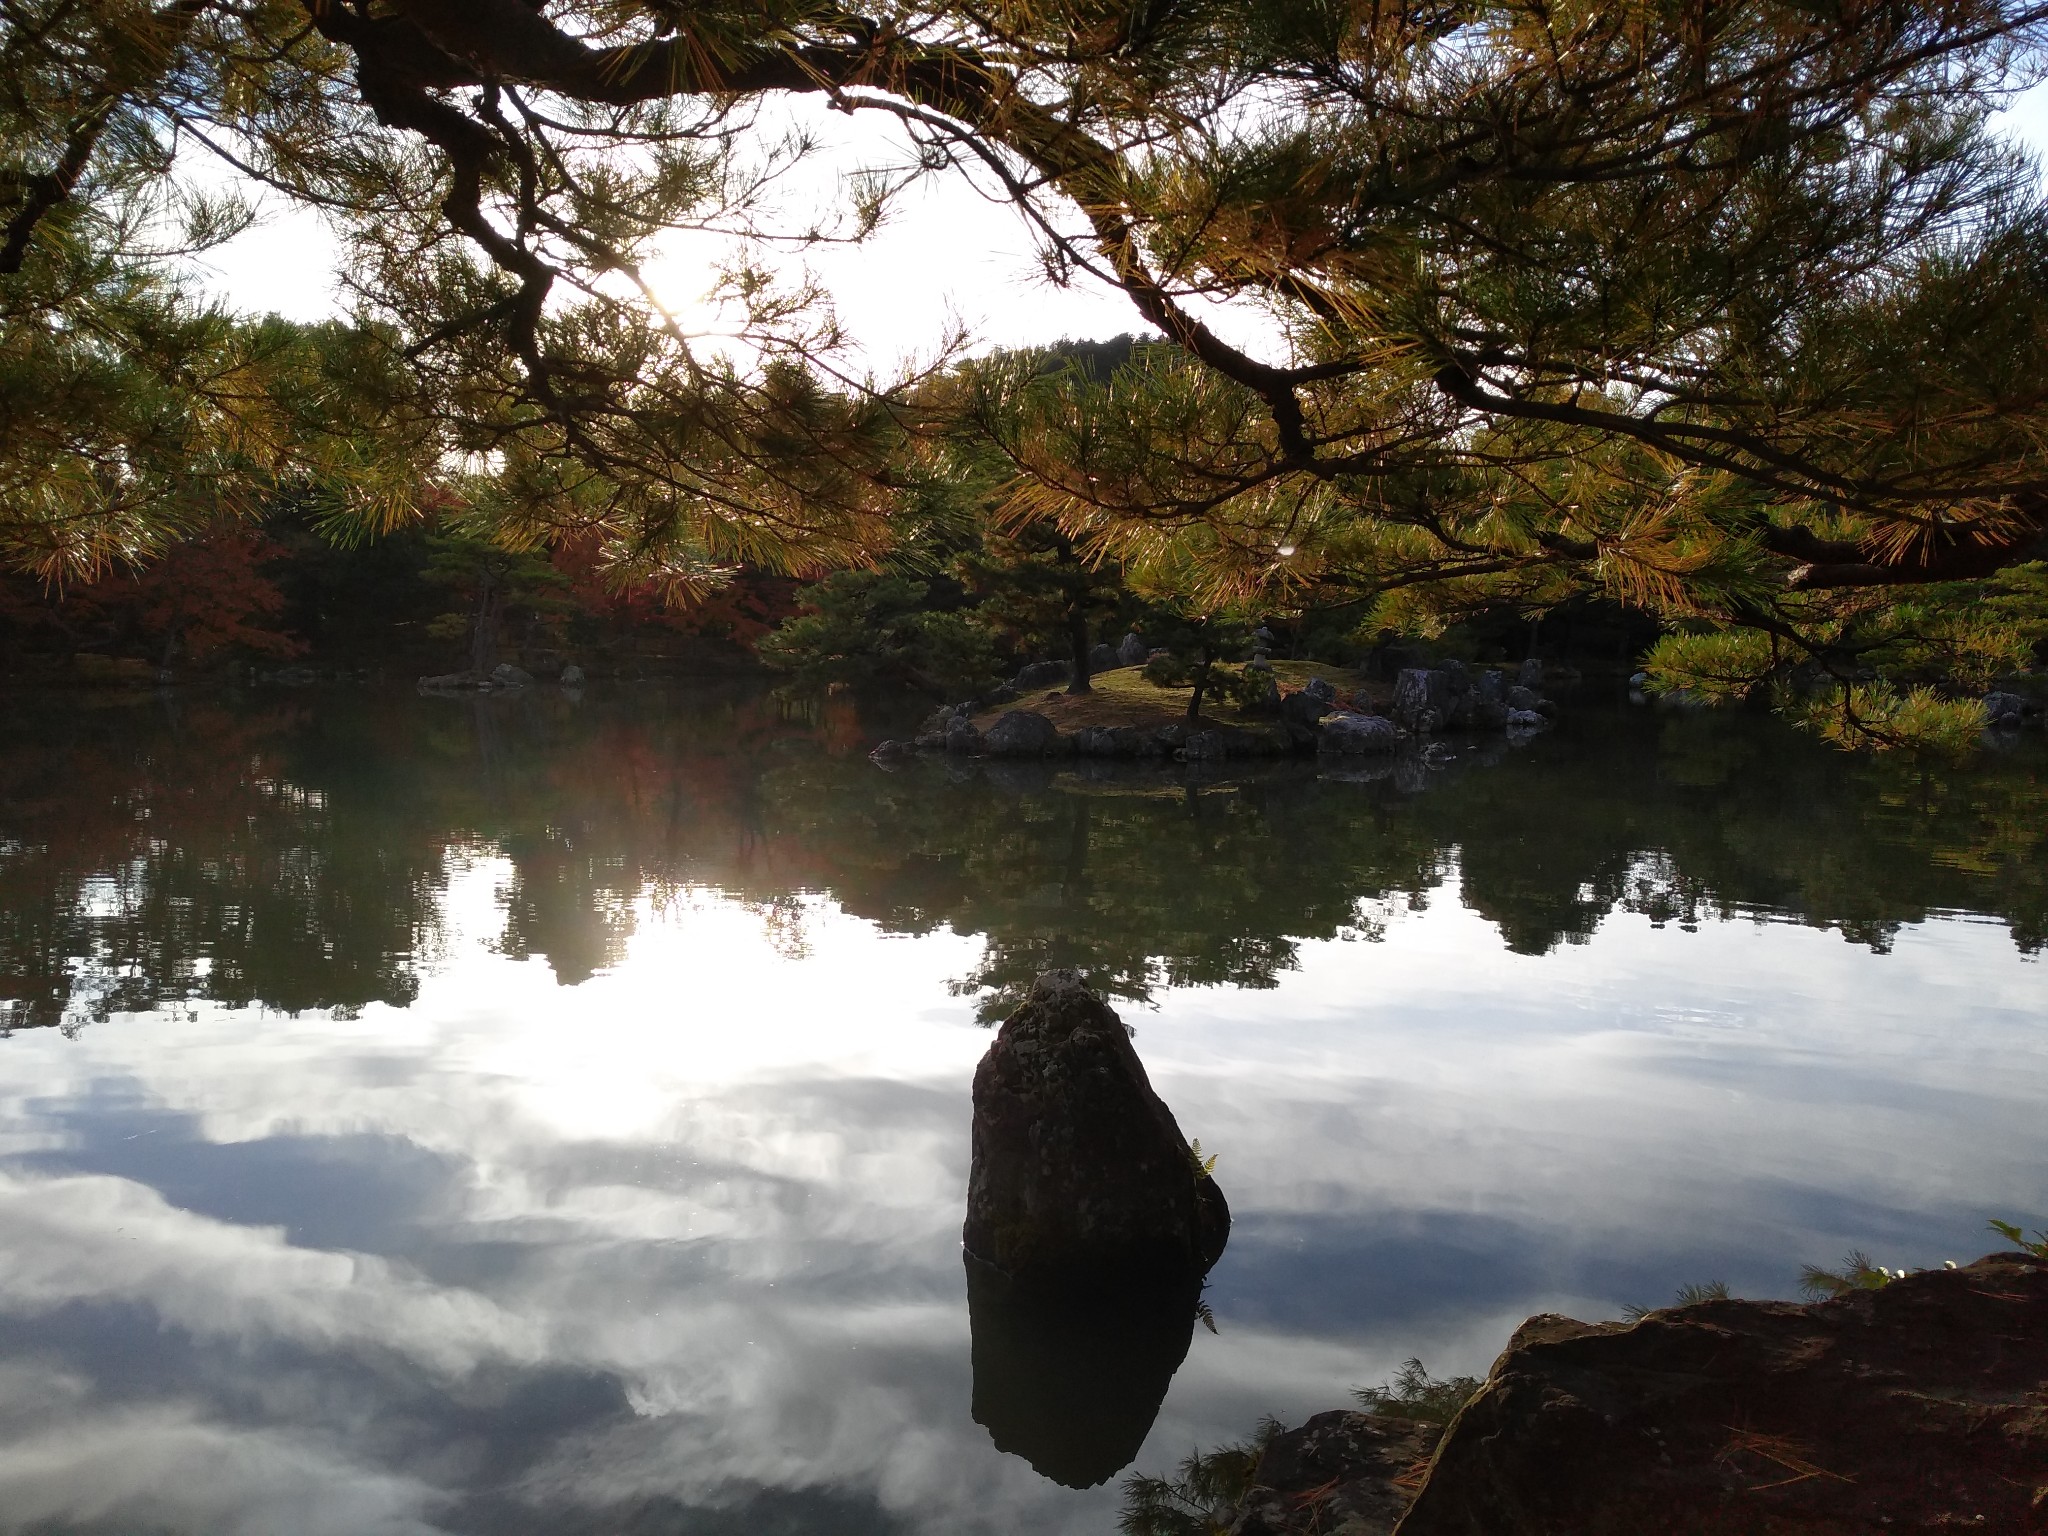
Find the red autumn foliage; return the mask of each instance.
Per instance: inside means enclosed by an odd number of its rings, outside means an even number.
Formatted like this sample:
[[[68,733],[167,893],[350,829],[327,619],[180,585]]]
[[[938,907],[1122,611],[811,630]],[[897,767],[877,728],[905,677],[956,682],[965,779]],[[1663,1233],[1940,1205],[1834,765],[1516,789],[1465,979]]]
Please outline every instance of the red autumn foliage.
[[[686,635],[728,640],[751,648],[758,639],[796,611],[798,582],[748,569],[703,597],[682,603],[670,603],[658,583],[646,581],[615,589],[598,570],[598,550],[594,540],[569,540],[556,547],[551,557],[556,568],[569,578],[571,593],[588,612],[624,628],[652,627]]]
[[[264,570],[281,552],[262,532],[230,525],[175,545],[143,567],[111,570],[89,583],[52,592],[26,576],[0,579],[0,623],[32,641],[70,653],[85,651],[143,655],[162,666],[178,661],[202,662],[232,651],[281,657],[301,654],[304,643],[277,627],[285,597]]]

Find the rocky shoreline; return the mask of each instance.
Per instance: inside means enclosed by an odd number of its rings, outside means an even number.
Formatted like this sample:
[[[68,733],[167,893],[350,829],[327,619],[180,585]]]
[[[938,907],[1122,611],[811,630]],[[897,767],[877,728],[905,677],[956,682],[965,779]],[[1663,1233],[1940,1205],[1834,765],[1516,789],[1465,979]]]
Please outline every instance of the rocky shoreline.
[[[1882,1531],[2032,1536],[2048,1530],[2048,1259],[2021,1251],[1993,1255],[1961,1268],[1919,1272],[1811,1305],[1720,1298],[1650,1313],[1633,1323],[1584,1323],[1550,1314],[1529,1319],[1447,1427],[1354,1410],[1325,1413],[1267,1440],[1234,1507],[1215,1512],[1230,1536],[1841,1536]]]
[[[1092,721],[1063,730],[1051,710],[1071,695],[1049,694],[1041,707],[1000,708],[1018,696],[1014,685],[997,696],[941,707],[927,717],[913,738],[884,740],[870,754],[884,764],[922,753],[1019,759],[1076,758],[1199,761],[1315,755],[1362,757],[1391,755],[1406,745],[1457,732],[1524,740],[1550,727],[1558,707],[1544,692],[1545,666],[1532,658],[1512,674],[1503,669],[1469,669],[1455,661],[1400,670],[1390,692],[1361,685],[1346,690],[1320,673],[1293,689],[1271,681],[1264,701],[1237,711],[1237,720],[1158,720],[1160,709],[1148,700],[1092,710]],[[1035,685],[1048,680],[1026,674]]]

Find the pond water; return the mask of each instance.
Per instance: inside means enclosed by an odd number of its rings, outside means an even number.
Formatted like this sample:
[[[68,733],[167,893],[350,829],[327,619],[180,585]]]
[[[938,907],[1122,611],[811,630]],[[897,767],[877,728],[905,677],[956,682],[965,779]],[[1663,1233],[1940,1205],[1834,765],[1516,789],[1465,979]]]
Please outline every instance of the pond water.
[[[1969,1259],[1994,1246],[1985,1219],[2048,1220],[2048,832],[2039,755],[1999,753],[1965,774],[1845,758],[1753,719],[1584,711],[1536,743],[1342,778],[1290,763],[1246,772],[1078,772],[929,761],[877,770],[849,713],[800,716],[755,693],[464,702],[316,691],[247,701],[8,705],[0,745],[0,1484],[0,1530],[228,1533],[1112,1533],[1117,1482],[1073,1490],[996,1447],[972,1414],[1013,1387],[975,1363],[959,1247],[972,1073],[996,1020],[1044,966],[1076,965],[1116,1000],[1157,1087],[1216,1165],[1237,1221],[1193,1338],[1135,1458],[1137,1470],[1333,1405],[1417,1354],[1436,1372],[1481,1372],[1527,1313],[1607,1317],[1710,1278],[1750,1295],[1792,1295],[1799,1267],[1859,1247],[1891,1266]]]

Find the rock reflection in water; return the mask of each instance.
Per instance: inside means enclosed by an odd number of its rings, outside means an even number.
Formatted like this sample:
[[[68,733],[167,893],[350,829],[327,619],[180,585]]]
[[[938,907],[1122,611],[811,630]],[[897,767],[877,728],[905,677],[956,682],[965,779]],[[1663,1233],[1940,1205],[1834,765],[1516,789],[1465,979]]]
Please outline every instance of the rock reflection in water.
[[[973,1419],[988,1430],[997,1449],[1022,1457],[1044,1476],[1071,1488],[1093,1488],[1122,1471],[1137,1456],[1191,1342],[1202,1282],[1192,1274],[1092,1290],[1034,1288],[1016,1282],[970,1255],[965,1257],[972,1336]]]

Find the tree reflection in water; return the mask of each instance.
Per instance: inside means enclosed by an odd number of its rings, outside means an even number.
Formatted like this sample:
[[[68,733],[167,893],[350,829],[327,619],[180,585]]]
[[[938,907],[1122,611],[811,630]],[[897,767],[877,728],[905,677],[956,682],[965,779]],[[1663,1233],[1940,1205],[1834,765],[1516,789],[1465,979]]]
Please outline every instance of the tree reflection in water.
[[[1825,927],[1882,950],[1901,926],[1946,909],[1996,916],[2029,952],[2048,939],[2048,840],[2038,750],[1989,756],[1967,768],[1846,757],[1749,717],[1588,714],[1523,749],[1358,780],[1322,776],[1314,764],[1270,764],[1238,773],[919,761],[893,773],[869,765],[850,709],[796,712],[759,693],[732,689],[574,701],[549,692],[475,703],[333,692],[250,706],[201,701],[82,708],[72,701],[10,705],[0,765],[0,1025],[57,1025],[198,1000],[292,1011],[406,1003],[437,952],[450,869],[481,849],[508,860],[500,946],[513,957],[542,956],[568,984],[617,962],[645,901],[706,885],[760,906],[766,923],[787,923],[795,900],[815,892],[893,932],[951,928],[985,938],[984,957],[957,985],[998,1018],[1040,970],[1070,965],[1107,996],[1140,1000],[1171,984],[1274,985],[1305,940],[1373,937],[1391,916],[1454,892],[1524,954],[1582,941],[1616,910],[1679,924],[1743,913]]]

